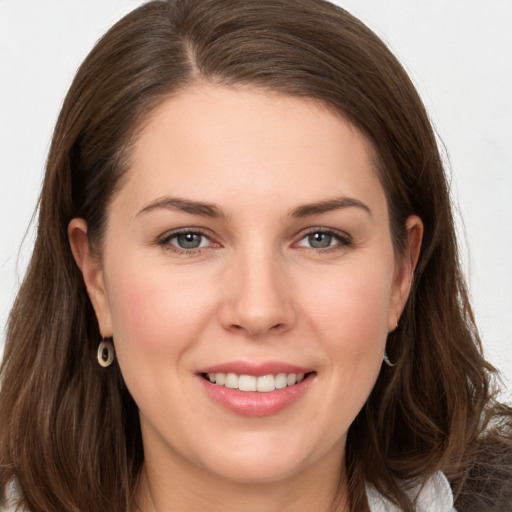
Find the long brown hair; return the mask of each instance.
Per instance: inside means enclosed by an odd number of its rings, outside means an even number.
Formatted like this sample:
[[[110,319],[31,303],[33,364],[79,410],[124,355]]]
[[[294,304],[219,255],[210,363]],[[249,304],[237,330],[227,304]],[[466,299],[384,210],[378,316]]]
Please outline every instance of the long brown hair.
[[[482,466],[476,460],[482,436],[506,457],[510,450],[510,410],[493,402],[492,367],[484,360],[459,263],[448,187],[432,127],[419,97],[403,68],[376,35],[344,10],[322,0],[171,0],[149,2],[122,19],[100,40],[80,68],[66,98],[53,137],[40,201],[37,237],[32,259],[10,316],[1,376],[0,411],[0,489],[16,478],[28,511],[128,511],[144,456],[137,408],[127,391],[117,364],[105,371],[97,363],[98,326],[80,273],[69,249],[67,226],[73,217],[86,219],[90,246],[100,255],[107,208],[129,166],[130,152],[144,118],[165,99],[199,80],[229,86],[245,85],[280,94],[317,99],[347,118],[371,143],[389,206],[392,237],[398,256],[404,248],[406,218],[414,213],[423,220],[425,232],[413,288],[398,328],[388,338],[388,355],[399,365],[383,369],[369,399],[348,432],[346,459],[352,510],[367,511],[365,482],[370,482],[405,511],[414,507],[397,480],[423,479],[440,469],[451,479],[463,507],[469,482],[477,487]],[[504,507],[508,499],[499,483],[507,479],[507,465],[503,460],[493,489],[478,489],[478,497],[494,499],[501,488]],[[492,416],[494,429],[485,428]],[[505,422],[500,431],[497,418]]]

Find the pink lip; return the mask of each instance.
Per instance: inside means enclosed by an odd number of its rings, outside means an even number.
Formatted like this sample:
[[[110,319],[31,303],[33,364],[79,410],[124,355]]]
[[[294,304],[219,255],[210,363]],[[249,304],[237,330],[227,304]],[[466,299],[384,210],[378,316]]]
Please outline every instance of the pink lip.
[[[196,372],[199,374],[214,373],[234,373],[238,375],[243,375],[262,376],[271,374],[275,375],[279,373],[305,373],[313,372],[313,369],[301,367],[286,363],[273,361],[258,363],[242,361],[232,361],[200,369]]]
[[[298,400],[305,394],[316,377],[316,373],[308,369],[284,363],[274,362],[269,362],[258,364],[239,361],[216,365],[199,370],[196,375],[207,395],[214,401],[233,413],[244,416],[261,417],[274,415],[290,406]],[[212,383],[202,376],[208,373],[235,373],[239,375],[248,375],[259,376],[282,373],[303,373],[307,374],[305,379],[300,383],[270,392],[248,392],[230,388]]]

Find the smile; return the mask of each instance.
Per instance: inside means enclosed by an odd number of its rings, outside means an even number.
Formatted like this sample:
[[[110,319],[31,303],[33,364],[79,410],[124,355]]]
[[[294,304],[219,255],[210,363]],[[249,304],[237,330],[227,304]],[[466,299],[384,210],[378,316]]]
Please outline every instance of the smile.
[[[312,368],[299,366],[281,361],[252,362],[244,361],[230,361],[199,369],[196,373],[198,380],[207,396],[228,411],[237,415],[257,417],[271,416],[287,409],[302,398],[314,384],[318,373]]]
[[[252,392],[261,392],[266,393],[296,385],[304,380],[305,373],[286,373],[270,374],[261,376],[247,375],[245,374],[239,375],[235,373],[207,373],[202,375],[212,383],[231,389],[237,389],[241,391]]]

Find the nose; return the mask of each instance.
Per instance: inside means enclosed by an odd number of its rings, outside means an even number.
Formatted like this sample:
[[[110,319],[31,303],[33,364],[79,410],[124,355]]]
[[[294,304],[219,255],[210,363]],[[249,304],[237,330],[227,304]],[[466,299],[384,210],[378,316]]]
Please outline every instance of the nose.
[[[292,291],[286,270],[284,261],[269,252],[268,254],[248,254],[237,258],[230,267],[227,278],[228,283],[224,283],[225,298],[222,305],[221,322],[224,328],[229,331],[242,333],[253,338],[258,338],[270,334],[282,333],[292,328],[296,320],[296,313],[291,296]]]

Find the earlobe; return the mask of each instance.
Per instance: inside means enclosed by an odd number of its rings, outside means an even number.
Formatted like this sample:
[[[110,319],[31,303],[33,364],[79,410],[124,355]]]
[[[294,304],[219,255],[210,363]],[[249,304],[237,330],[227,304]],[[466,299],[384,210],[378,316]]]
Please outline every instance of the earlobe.
[[[398,324],[399,319],[410,293],[414,277],[414,273],[419,257],[423,235],[423,223],[419,217],[412,215],[407,218],[406,224],[407,236],[407,246],[403,255],[397,268],[393,303],[391,307],[389,323],[389,331],[394,330]]]
[[[110,311],[103,274],[99,259],[91,250],[87,233],[87,224],[85,220],[80,218],[73,218],[68,225],[68,236],[72,252],[77,265],[81,271],[87,291],[95,312],[102,337],[112,337],[112,325]]]

